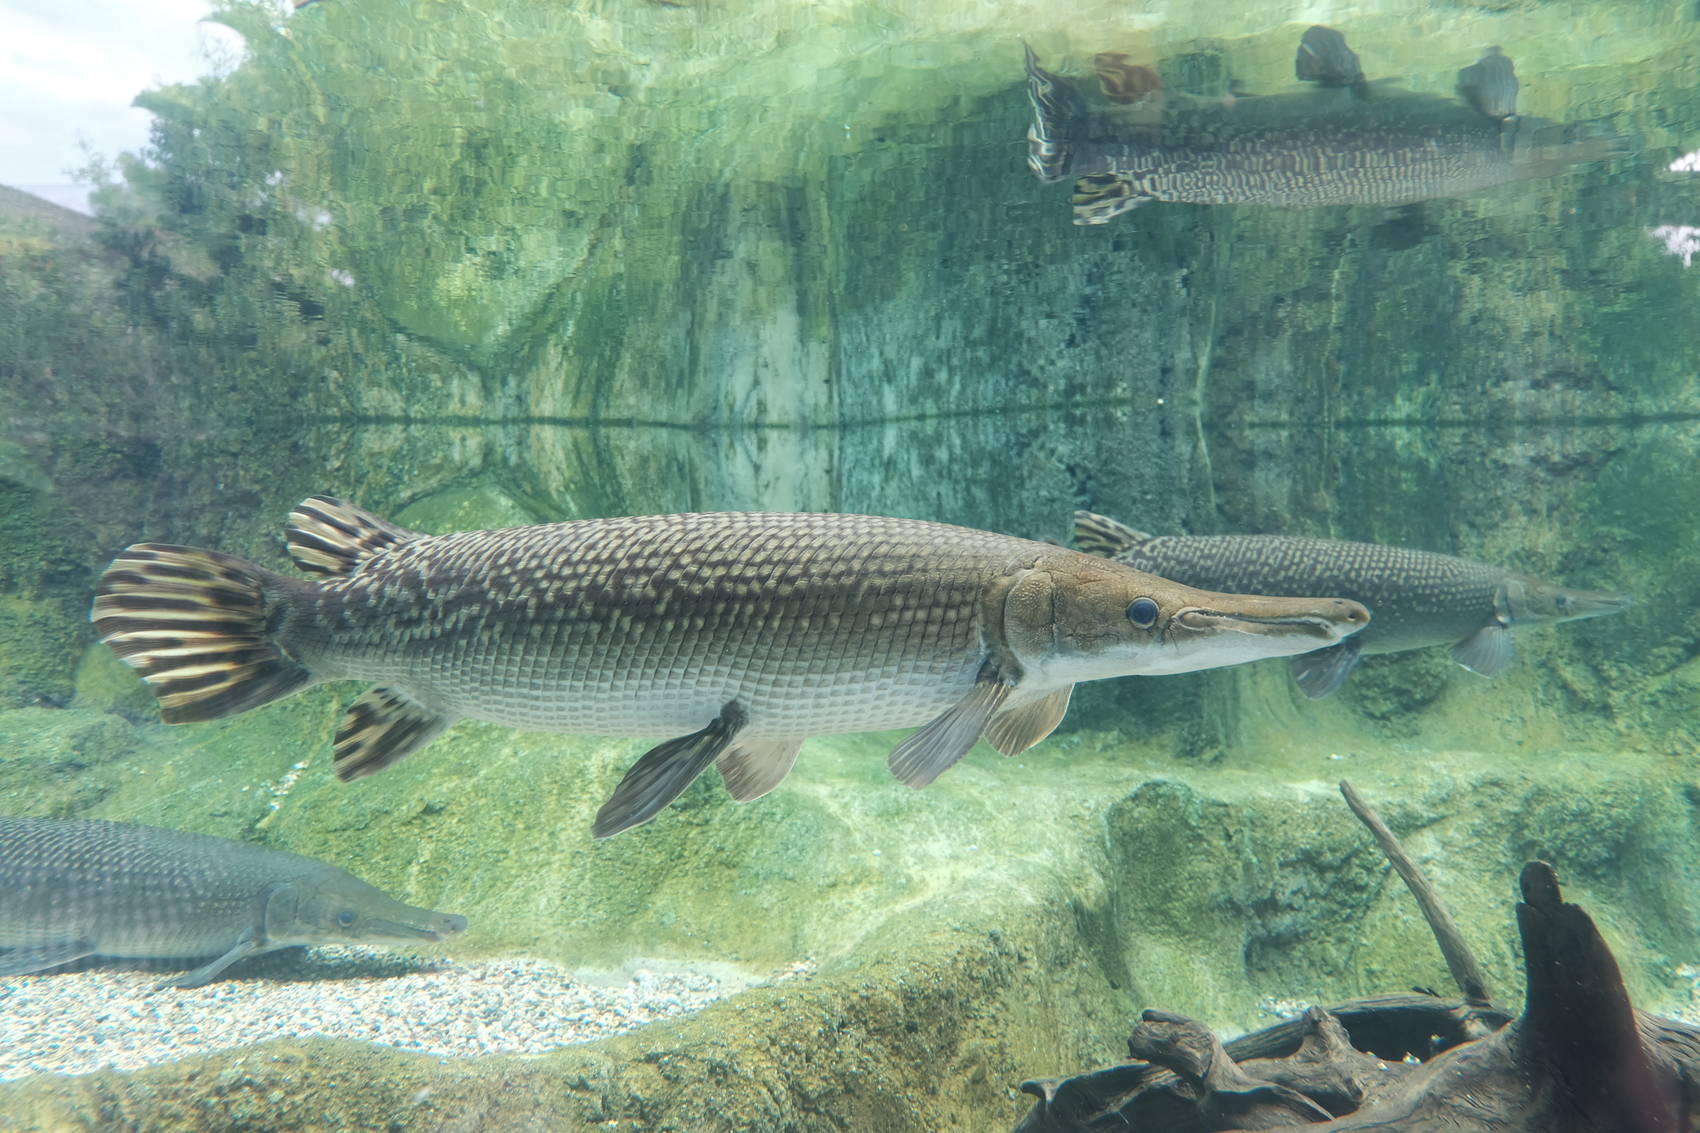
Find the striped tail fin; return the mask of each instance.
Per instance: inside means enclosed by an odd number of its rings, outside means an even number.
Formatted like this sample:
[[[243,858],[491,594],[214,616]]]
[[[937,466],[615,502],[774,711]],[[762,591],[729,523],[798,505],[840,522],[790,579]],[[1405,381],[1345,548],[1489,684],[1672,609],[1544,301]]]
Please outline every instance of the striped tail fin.
[[[1043,182],[1056,182],[1066,175],[1071,160],[1074,137],[1087,119],[1086,103],[1070,81],[1039,66],[1036,55],[1024,44],[1028,93],[1034,116],[1028,134],[1029,150],[1027,159],[1030,169]]]
[[[287,696],[312,682],[310,671],[289,657],[270,639],[269,625],[277,613],[282,590],[304,585],[238,558],[209,550],[145,543],[126,548],[102,574],[91,616],[99,637],[142,676],[160,703],[162,719],[170,724],[209,720],[239,713]]]

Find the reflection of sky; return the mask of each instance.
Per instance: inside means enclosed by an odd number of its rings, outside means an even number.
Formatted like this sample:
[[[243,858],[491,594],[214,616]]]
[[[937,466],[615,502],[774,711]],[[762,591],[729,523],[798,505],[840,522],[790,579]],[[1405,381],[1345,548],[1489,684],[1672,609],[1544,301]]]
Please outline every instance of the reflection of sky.
[[[1669,167],[1670,171],[1677,171],[1700,172],[1700,149],[1684,155],[1671,163]]]
[[[1685,267],[1691,266],[1695,256],[1700,254],[1700,227],[1682,225],[1684,226],[1660,226],[1648,230],[1649,235],[1662,241],[1670,254],[1681,257]]]
[[[122,150],[137,150],[147,143],[150,115],[129,105],[137,93],[162,83],[188,81],[210,70],[207,53],[230,52],[239,39],[223,29],[197,23],[213,8],[209,0],[0,0],[0,137],[0,182],[86,211],[86,192],[69,173],[86,163],[80,142],[109,159]]]

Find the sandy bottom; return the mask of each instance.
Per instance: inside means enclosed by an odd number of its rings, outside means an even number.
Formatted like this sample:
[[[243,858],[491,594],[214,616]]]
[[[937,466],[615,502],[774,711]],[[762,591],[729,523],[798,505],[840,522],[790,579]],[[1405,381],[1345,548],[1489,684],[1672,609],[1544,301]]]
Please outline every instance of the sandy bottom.
[[[251,960],[237,977],[192,990],[158,989],[161,971],[110,967],[0,979],[0,1081],[46,1072],[74,1074],[106,1069],[131,1069],[276,1038],[329,1037],[375,1042],[404,1050],[451,1056],[544,1052],[689,1013],[758,981],[731,971],[688,970],[669,966],[634,966],[620,973],[586,975],[535,959],[464,961],[408,959],[382,950],[326,948]],[[779,980],[808,972],[811,966],[803,962],[773,976]]]

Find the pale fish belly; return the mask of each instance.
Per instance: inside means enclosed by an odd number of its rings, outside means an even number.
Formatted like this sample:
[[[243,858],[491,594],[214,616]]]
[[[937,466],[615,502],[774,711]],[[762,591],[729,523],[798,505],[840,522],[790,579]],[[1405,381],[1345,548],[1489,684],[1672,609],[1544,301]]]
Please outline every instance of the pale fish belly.
[[[244,902],[210,907],[200,904],[160,911],[150,916],[109,916],[88,935],[96,944],[95,954],[139,958],[193,958],[221,953],[232,947],[241,933],[257,921],[258,896],[250,893]]]
[[[736,701],[748,721],[740,734],[748,738],[794,738],[921,726],[953,706],[971,689],[984,660],[981,650],[931,658],[889,657],[878,663],[805,664],[755,650],[727,649],[715,654],[687,647],[665,656],[654,650],[625,664],[604,667],[566,666],[547,658],[511,656],[449,672],[437,664],[422,668],[376,665],[362,671],[365,677],[406,692],[442,713],[524,729],[587,735],[667,737],[698,731],[717,717],[727,703]]]

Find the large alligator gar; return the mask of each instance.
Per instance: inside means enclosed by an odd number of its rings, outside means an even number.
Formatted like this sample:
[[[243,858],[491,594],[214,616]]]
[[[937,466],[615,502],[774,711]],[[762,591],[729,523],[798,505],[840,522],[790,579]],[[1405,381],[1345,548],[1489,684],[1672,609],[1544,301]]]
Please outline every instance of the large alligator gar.
[[[239,959],[290,946],[359,943],[405,945],[439,941],[465,931],[465,918],[406,905],[341,869],[307,857],[222,838],[128,823],[0,816],[0,977],[49,969],[90,956],[141,959],[214,959],[161,986],[197,987],[212,981]]]
[[[1496,49],[1459,73],[1460,100],[1365,84],[1356,56],[1334,30],[1316,26],[1305,34],[1296,71],[1312,88],[1268,96],[1222,100],[1156,93],[1140,104],[1091,109],[1072,81],[1043,69],[1029,48],[1025,60],[1034,119],[1029,132],[1029,166],[1042,182],[1075,178],[1074,223],[1097,225],[1148,201],[1262,205],[1294,208],[1358,204],[1394,205],[1464,195],[1506,183],[1554,176],[1570,166],[1623,153],[1625,143],[1600,123],[1565,124],[1514,113],[1517,82],[1509,59]]]
[[[1361,601],[1375,617],[1366,629],[1337,645],[1294,657],[1289,663],[1296,682],[1309,697],[1321,699],[1340,688],[1362,655],[1397,652],[1448,643],[1458,664],[1485,677],[1499,673],[1513,658],[1512,628],[1556,623],[1621,612],[1633,603],[1627,594],[1567,589],[1503,568],[1448,555],[1379,544],[1269,535],[1153,536],[1092,512],[1075,514],[1075,540],[1080,549],[1196,585],[1253,592],[1344,594]]]
[[[92,615],[100,637],[144,675],[170,724],[243,712],[318,681],[359,678],[378,682],[351,706],[335,738],[334,769],[344,780],[375,772],[424,745],[459,717],[578,734],[675,736],[640,758],[599,813],[594,832],[603,837],[650,819],[713,762],[737,800],[758,798],[785,778],[806,736],[925,725],[890,754],[889,766],[903,783],[922,787],[962,757],[982,734],[1007,756],[1039,743],[1061,721],[1076,681],[1220,666],[1331,645],[1364,625],[1368,614],[1355,602],[1210,594],[1050,544],[921,521],[849,515],[733,513],[614,518],[432,536],[405,530],[334,498],[312,497],[294,511],[285,536],[295,564],[323,581],[296,580],[217,552],[143,543],[127,548],[104,573]]]

